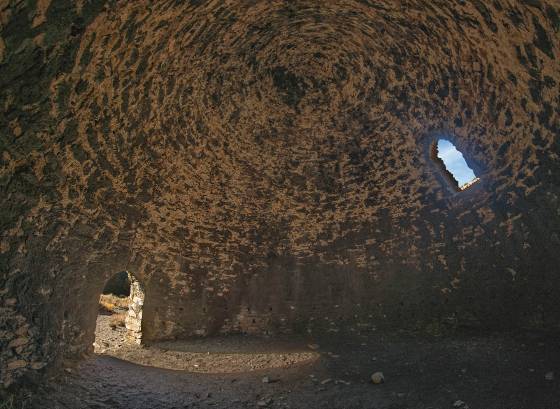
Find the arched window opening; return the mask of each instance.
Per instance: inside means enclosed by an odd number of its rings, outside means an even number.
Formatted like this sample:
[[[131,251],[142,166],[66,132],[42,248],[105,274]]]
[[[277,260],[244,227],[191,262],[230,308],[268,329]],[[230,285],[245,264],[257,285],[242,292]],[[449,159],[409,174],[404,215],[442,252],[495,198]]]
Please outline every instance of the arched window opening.
[[[140,283],[131,273],[124,271],[114,275],[107,282],[99,300],[99,312],[96,325],[94,348],[96,353],[109,353],[131,343],[140,344],[142,340],[142,310],[144,302],[144,291]]]
[[[432,146],[432,159],[437,163],[448,180],[457,191],[463,191],[472,186],[480,180],[475,174],[473,170],[469,167],[464,158],[462,153],[449,141],[445,139],[440,139]]]

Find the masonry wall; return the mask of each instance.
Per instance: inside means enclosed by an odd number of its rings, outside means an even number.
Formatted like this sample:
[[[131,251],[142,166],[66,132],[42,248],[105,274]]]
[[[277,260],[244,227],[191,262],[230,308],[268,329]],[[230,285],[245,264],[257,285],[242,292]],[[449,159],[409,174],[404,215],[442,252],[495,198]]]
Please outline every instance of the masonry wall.
[[[553,1],[394,1],[208,2],[40,1],[0,1],[0,304],[1,381],[5,386],[22,377],[37,377],[64,358],[79,357],[91,349],[99,294],[108,278],[118,271],[131,271],[146,289],[142,323],[144,340],[233,332],[329,332],[383,326],[423,328],[446,325],[491,328],[558,328],[560,320],[558,264],[560,239],[559,94],[560,7]],[[430,144],[439,136],[451,138],[482,181],[466,192],[454,193],[430,157]]]
[[[133,276],[129,273],[128,275],[130,283],[129,305],[125,320],[125,326],[127,330],[127,338],[131,341],[137,344],[142,344],[142,329],[143,307],[145,300],[145,292],[140,282]]]

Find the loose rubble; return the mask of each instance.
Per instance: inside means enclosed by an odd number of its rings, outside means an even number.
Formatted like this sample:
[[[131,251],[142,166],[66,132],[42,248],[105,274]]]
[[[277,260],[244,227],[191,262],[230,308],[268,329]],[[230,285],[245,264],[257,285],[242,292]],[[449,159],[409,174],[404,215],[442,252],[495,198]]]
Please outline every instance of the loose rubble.
[[[383,373],[381,372],[374,372],[376,373],[372,374],[371,379],[374,384],[380,384],[385,382],[385,378]]]

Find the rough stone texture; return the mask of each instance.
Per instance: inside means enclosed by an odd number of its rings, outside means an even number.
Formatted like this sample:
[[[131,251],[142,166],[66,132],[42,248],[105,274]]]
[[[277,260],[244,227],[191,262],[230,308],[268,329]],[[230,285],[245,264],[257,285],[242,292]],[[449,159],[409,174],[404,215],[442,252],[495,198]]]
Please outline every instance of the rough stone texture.
[[[125,321],[125,325],[127,329],[127,338],[137,344],[141,344],[142,340],[142,327],[143,307],[145,299],[145,293],[139,281],[134,276],[129,273],[128,277],[130,284],[129,306]]]
[[[553,328],[559,325],[560,206],[559,125],[560,87],[560,8],[555,0],[460,0],[202,1],[0,0],[0,382],[7,384],[36,368],[91,350],[99,295],[110,276],[121,270],[133,271],[146,290],[143,321],[145,340],[234,331],[261,332],[354,330],[373,325],[432,327],[447,324],[459,326]],[[430,157],[432,142],[444,133],[461,150],[481,181],[465,192],[456,192]],[[13,348],[8,345],[22,336],[30,342]]]

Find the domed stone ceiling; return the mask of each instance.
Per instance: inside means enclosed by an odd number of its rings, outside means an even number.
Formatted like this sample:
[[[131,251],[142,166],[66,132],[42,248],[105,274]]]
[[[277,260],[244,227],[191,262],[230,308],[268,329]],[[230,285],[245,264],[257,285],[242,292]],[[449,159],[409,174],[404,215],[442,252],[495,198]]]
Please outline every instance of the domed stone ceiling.
[[[39,362],[83,352],[91,343],[99,293],[110,275],[123,270],[133,271],[146,288],[143,328],[147,340],[224,332],[335,331],[385,325],[412,327],[440,324],[506,327],[559,325],[559,207],[560,8],[554,1],[403,1],[216,1],[52,2],[41,0],[36,4],[1,2],[2,32],[0,39],[0,85],[2,130],[0,172],[2,295],[6,329],[1,335],[4,362]],[[454,142],[481,180],[468,190],[456,192],[430,155],[433,142],[442,136]],[[31,341],[17,353],[6,347],[19,331]],[[33,364],[13,369],[15,376]]]

